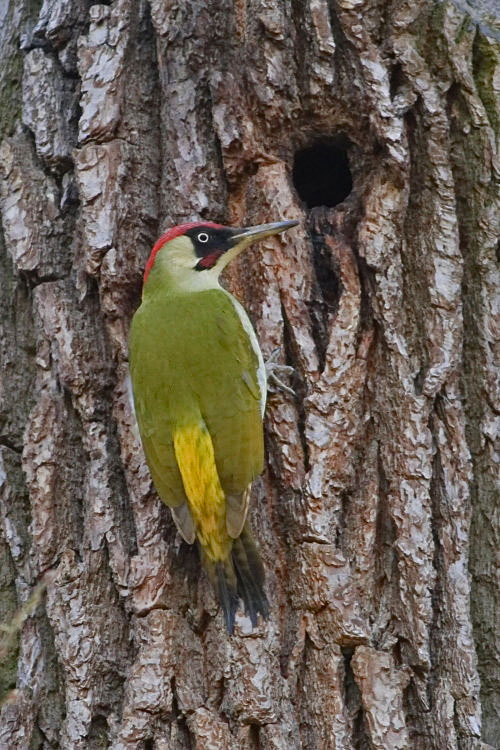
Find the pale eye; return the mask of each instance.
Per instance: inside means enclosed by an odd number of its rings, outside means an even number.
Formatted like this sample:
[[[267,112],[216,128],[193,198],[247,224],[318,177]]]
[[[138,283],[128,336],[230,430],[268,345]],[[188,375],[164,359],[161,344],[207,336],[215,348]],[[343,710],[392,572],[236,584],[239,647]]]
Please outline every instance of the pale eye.
[[[208,242],[209,238],[209,236],[208,234],[203,232],[204,233],[199,233],[197,236],[197,240],[202,243],[204,243]]]

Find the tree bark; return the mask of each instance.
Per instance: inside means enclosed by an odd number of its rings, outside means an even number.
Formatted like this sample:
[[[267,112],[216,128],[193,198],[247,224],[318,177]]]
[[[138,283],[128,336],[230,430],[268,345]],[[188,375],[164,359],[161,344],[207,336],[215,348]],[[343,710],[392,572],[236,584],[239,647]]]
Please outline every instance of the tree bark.
[[[119,0],[95,6],[83,0],[7,1],[0,12],[0,150],[2,250],[0,425],[0,618],[8,627],[0,646],[0,747],[12,749],[124,750],[184,748],[487,750],[500,738],[495,566],[499,527],[493,502],[498,472],[498,401],[494,317],[498,285],[494,171],[499,114],[495,88],[499,49],[490,15],[470,19],[464,4],[362,0]],[[168,512],[154,492],[139,442],[127,390],[127,331],[139,301],[143,267],[154,239],[169,225],[200,217],[236,226],[299,217],[301,228],[246,252],[229,270],[225,281],[251,314],[265,355],[281,346],[282,359],[293,366],[295,395],[270,393],[265,422],[267,469],[253,488],[250,518],[266,567],[271,616],[253,632],[242,612],[230,638],[194,549],[181,542]]]

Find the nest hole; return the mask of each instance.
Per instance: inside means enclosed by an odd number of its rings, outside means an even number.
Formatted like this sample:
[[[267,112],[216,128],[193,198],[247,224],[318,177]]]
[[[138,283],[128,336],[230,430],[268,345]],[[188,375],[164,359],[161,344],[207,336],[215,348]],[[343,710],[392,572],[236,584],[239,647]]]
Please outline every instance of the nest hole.
[[[320,141],[313,144],[296,152],[294,160],[293,173],[293,182],[299,196],[309,209],[318,206],[334,207],[344,201],[352,190],[352,176],[350,170],[346,144],[337,140],[333,141]]]

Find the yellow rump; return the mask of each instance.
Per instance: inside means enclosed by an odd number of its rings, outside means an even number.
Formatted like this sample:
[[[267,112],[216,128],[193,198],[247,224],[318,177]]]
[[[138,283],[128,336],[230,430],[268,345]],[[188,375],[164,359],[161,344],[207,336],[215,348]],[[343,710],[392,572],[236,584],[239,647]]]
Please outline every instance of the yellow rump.
[[[211,437],[204,423],[187,425],[176,429],[174,436],[174,450],[191,514],[196,528],[196,534],[205,553],[212,562],[224,561],[229,555],[233,541],[228,535],[226,525],[226,498],[220,482],[215,461],[214,449]]]

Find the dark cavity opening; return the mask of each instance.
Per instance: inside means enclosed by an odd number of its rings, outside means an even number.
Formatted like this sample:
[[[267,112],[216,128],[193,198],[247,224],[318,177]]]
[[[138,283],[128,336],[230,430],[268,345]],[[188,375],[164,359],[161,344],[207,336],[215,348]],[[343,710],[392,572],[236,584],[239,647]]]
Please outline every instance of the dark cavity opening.
[[[295,156],[293,170],[293,182],[299,196],[309,209],[318,206],[334,207],[340,203],[348,196],[352,189],[352,180],[345,142],[336,140],[334,141],[320,141],[298,151]]]

